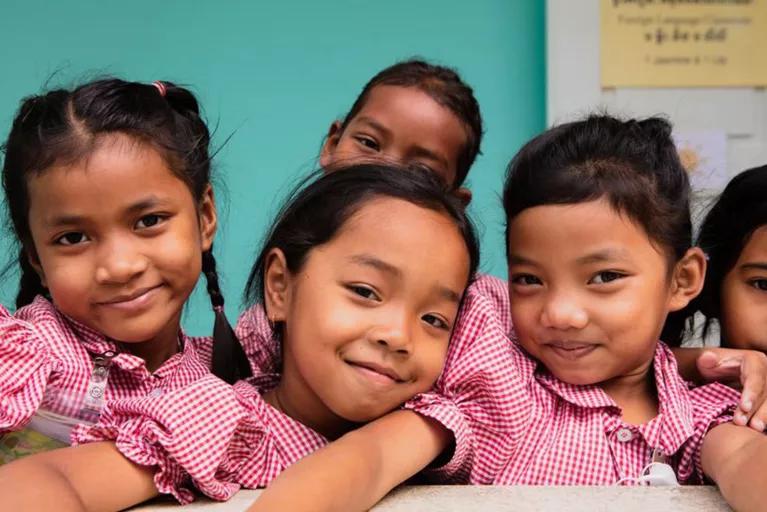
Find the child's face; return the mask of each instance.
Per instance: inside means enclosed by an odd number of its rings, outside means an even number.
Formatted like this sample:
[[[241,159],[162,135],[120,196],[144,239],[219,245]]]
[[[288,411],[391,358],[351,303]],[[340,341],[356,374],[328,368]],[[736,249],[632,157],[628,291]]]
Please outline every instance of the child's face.
[[[274,262],[267,266],[267,308],[273,320],[284,321],[284,360],[281,387],[292,395],[290,399],[307,418],[333,418],[344,421],[363,422],[379,417],[431,386],[440,374],[462,294],[468,279],[468,254],[463,239],[452,221],[443,214],[393,198],[378,198],[368,202],[346,222],[331,241],[310,251],[302,269],[294,275],[287,273],[275,289]],[[273,299],[276,288],[281,290],[278,299]]]
[[[150,342],[160,337],[177,338],[181,310],[198,279],[201,268],[201,252],[210,248],[217,223],[212,194],[209,190],[198,206],[187,186],[172,173],[159,153],[123,135],[116,135],[107,139],[85,160],[69,166],[55,166],[29,180],[30,209],[29,220],[34,247],[30,258],[58,309],[67,315],[117,341],[129,343]]]
[[[721,314],[723,339],[728,346],[739,348],[767,351],[767,226],[762,226],[753,232],[734,266],[726,275],[723,281],[721,291]]]
[[[619,383],[620,379],[644,375],[651,363],[657,341],[668,312],[684,305],[676,295],[669,276],[667,258],[651,243],[643,229],[628,218],[615,212],[605,199],[578,204],[538,206],[522,211],[509,225],[509,283],[512,320],[521,345],[535,358],[540,361],[559,379],[572,384]]]
[[[467,143],[466,130],[457,116],[417,88],[384,85],[373,87],[364,105],[343,131],[338,121],[332,125],[321,153],[320,164],[327,169],[339,165],[369,161],[383,161],[404,164],[417,164],[427,167],[437,173],[451,186],[455,183],[459,155]]]

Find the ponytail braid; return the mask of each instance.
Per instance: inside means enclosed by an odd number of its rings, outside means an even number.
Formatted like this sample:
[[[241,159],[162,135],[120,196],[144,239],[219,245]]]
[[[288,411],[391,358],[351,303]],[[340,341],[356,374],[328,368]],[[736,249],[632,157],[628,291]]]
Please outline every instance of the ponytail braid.
[[[215,316],[213,336],[212,373],[226,382],[232,384],[241,379],[251,376],[252,373],[247,356],[226,317],[224,310],[224,299],[219,286],[215,259],[211,249],[202,252],[202,270],[206,278],[208,291]]]

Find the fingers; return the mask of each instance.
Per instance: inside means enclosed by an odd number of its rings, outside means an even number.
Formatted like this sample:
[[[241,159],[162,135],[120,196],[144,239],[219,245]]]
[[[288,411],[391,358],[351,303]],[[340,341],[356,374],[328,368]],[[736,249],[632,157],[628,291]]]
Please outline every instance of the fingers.
[[[743,388],[740,402],[735,412],[734,422],[739,425],[747,425],[760,432],[764,431],[767,420],[767,356],[761,352],[751,351],[743,351],[741,365],[740,378]]]
[[[725,353],[720,350],[716,352],[713,350],[706,350],[696,360],[698,371],[705,382],[727,382],[731,381],[740,382],[741,374],[742,358],[741,354],[729,352]]]

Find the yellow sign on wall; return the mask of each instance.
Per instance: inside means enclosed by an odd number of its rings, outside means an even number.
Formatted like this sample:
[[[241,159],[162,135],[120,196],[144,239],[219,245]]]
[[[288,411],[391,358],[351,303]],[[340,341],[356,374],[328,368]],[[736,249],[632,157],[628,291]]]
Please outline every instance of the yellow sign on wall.
[[[601,82],[603,87],[676,87],[767,86],[767,0],[601,0]]]

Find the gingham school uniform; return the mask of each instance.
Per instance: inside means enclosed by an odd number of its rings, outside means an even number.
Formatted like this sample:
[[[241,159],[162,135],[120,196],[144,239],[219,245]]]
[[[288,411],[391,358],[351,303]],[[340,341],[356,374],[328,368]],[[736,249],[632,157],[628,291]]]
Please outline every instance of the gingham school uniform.
[[[20,430],[29,424],[34,428],[42,416],[63,418],[73,423],[95,421],[104,402],[111,400],[157,394],[192,382],[208,372],[208,365],[199,358],[195,348],[198,344],[211,345],[206,339],[179,335],[184,351],[171,357],[154,372],[149,373],[142,358],[120,351],[118,346],[99,333],[63,315],[45,298],[38,296],[31,304],[21,308],[13,315],[0,305],[0,428],[0,443],[15,436],[7,433]],[[65,436],[59,442],[69,444]]]
[[[255,370],[255,376],[232,387],[210,375],[187,387],[163,395],[110,403],[96,426],[77,428],[72,436],[76,443],[113,440],[123,455],[138,464],[157,468],[154,479],[159,492],[172,494],[184,504],[193,499],[192,485],[213,499],[226,500],[241,487],[256,488],[265,486],[289,466],[327,444],[326,438],[267,404],[260,395],[277,385],[280,377],[273,369],[279,366],[278,347],[261,308],[251,308],[241,318],[236,329],[248,354],[255,354],[268,371]],[[443,466],[432,471],[451,476],[465,470],[473,453],[470,420],[463,415],[466,407],[479,416],[488,415],[504,405],[484,391],[482,367],[475,371],[459,361],[470,356],[476,349],[461,340],[475,341],[461,335],[473,301],[468,293],[450,343],[446,365],[452,368],[433,391],[420,395],[405,406],[437,420],[454,433],[456,448]]]
[[[501,407],[479,408],[480,402],[459,403],[471,439],[463,444],[472,452],[462,456],[465,465],[453,476],[436,474],[438,480],[465,481],[476,484],[525,485],[612,485],[625,478],[632,484],[651,461],[654,451],[664,457],[674,470],[680,483],[694,484],[705,481],[699,458],[704,435],[715,426],[732,420],[732,413],[739,399],[738,392],[718,383],[691,389],[681,378],[673,355],[667,346],[659,342],[654,357],[653,365],[660,413],[647,423],[635,426],[622,421],[620,407],[598,386],[576,386],[559,381],[515,342],[508,339],[491,303],[475,295],[471,325],[464,326],[463,335],[476,340],[468,344],[476,350],[459,360],[466,372],[482,375],[483,381],[476,384]],[[457,371],[455,365],[446,372],[448,378]],[[462,381],[460,374],[454,380]]]

